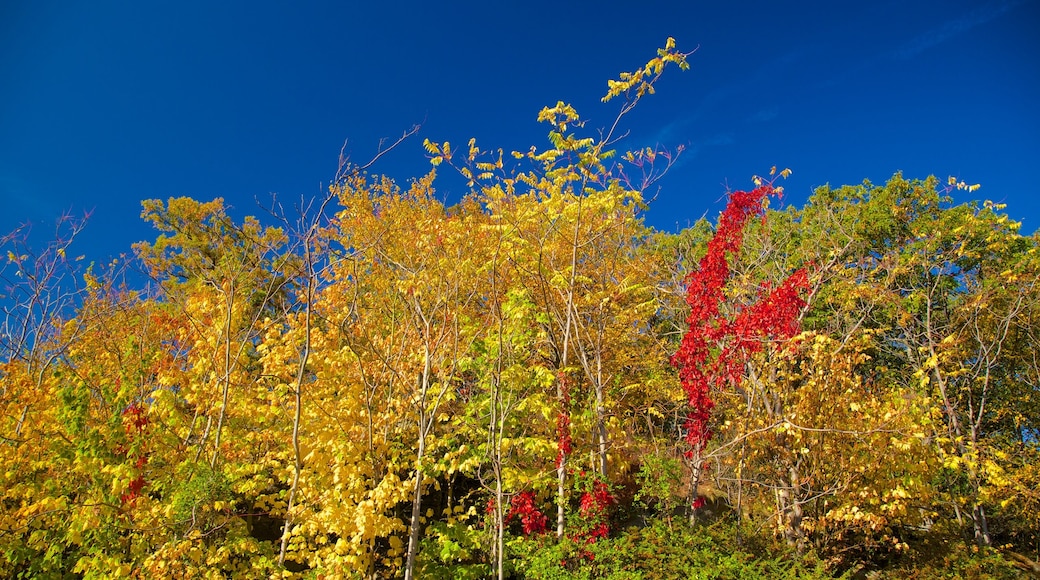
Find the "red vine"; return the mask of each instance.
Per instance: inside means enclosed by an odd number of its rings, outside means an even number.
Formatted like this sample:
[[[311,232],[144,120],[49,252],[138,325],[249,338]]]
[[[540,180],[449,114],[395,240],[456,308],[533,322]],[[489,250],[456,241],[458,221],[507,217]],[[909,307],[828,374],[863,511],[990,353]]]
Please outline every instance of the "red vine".
[[[128,442],[128,448],[143,433],[149,422],[143,407],[135,403],[128,406],[123,413],[123,423]],[[141,496],[141,492],[145,484],[145,478],[140,472],[147,463],[148,457],[144,452],[138,452],[134,458],[134,468],[139,474],[130,482],[127,489],[120,497],[121,505],[132,504]],[[125,456],[129,457],[129,449],[124,448],[119,451]]]
[[[548,518],[539,510],[535,504],[534,492],[530,491],[524,491],[513,496],[510,506],[510,510],[506,518],[506,524],[510,523],[515,517],[519,516],[524,535],[540,534],[545,532],[548,528]]]
[[[799,294],[809,288],[806,269],[798,269],[776,288],[764,283],[755,303],[741,309],[731,321],[721,313],[725,285],[730,277],[729,255],[738,255],[742,244],[744,228],[751,216],[765,216],[762,201],[767,196],[781,193],[770,185],[763,185],[749,192],[738,191],[731,194],[716,231],[698,268],[686,277],[686,301],[690,308],[688,330],[671,362],[678,370],[689,408],[684,426],[684,440],[688,447],[685,456],[698,466],[704,448],[713,435],[710,425],[711,413],[715,405],[711,395],[713,389],[721,389],[726,385],[739,386],[743,377],[744,366],[751,356],[761,351],[768,340],[787,340],[799,332],[799,313],[806,303]],[[704,502],[695,500],[694,509],[701,507]],[[695,478],[700,479],[698,469]]]

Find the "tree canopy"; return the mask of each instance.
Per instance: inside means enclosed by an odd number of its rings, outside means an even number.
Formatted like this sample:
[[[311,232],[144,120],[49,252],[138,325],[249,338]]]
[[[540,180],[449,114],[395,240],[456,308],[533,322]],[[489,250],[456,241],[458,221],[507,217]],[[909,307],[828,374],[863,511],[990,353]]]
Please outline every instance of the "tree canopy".
[[[146,283],[129,283],[122,263],[84,267],[65,252],[83,224],[70,221],[54,244],[35,252],[16,233],[4,238],[4,333],[0,351],[0,573],[6,577],[223,577],[588,578],[841,576],[874,571],[882,577],[945,577],[944,573],[1013,578],[1040,558],[1040,368],[1036,356],[1040,310],[1040,239],[1023,235],[998,204],[951,200],[967,184],[894,175],[887,183],[818,188],[802,207],[769,208],[765,200],[781,198],[784,170],[756,178],[751,190],[730,192],[724,213],[675,233],[656,231],[643,223],[647,192],[680,151],[615,149],[626,116],[671,65],[688,68],[671,38],[646,65],[610,81],[604,101],[621,102],[616,117],[598,134],[565,102],[543,109],[537,119],[549,126],[549,147],[513,153],[425,141],[433,169],[406,185],[346,164],[323,198],[308,208],[234,220],[220,200],[146,200],[142,214],[159,235],[133,247]],[[449,206],[436,195],[437,174],[456,171],[469,183],[469,195]]]

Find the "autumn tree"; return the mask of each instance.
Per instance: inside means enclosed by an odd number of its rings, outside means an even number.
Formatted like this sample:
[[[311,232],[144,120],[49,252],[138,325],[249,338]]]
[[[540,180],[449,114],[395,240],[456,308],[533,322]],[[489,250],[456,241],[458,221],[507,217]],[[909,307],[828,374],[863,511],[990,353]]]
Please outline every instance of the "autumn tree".
[[[283,232],[275,228],[263,228],[255,218],[247,217],[241,225],[235,224],[225,211],[222,200],[201,203],[185,198],[175,198],[166,204],[158,200],[145,201],[142,216],[162,233],[154,244],[140,243],[135,246],[139,256],[170,302],[179,304],[185,316],[192,321],[195,336],[191,337],[193,384],[184,388],[183,396],[192,413],[191,425],[184,439],[195,441],[198,457],[211,445],[209,466],[214,469],[222,453],[222,437],[237,385],[249,385],[243,368],[258,333],[257,324],[282,287],[284,280],[275,261],[286,259],[277,252],[285,240]],[[200,433],[196,433],[198,421],[205,421]]]
[[[624,101],[612,125],[597,138],[578,136],[575,130],[586,123],[572,106],[561,102],[540,111],[538,120],[550,124],[550,149],[513,153],[513,157],[531,164],[529,169],[506,167],[502,153],[482,152],[471,139],[465,158],[456,163],[449,143],[425,142],[434,166],[446,161],[457,168],[476,187],[493,213],[498,206],[512,211],[517,200],[542,220],[526,223],[504,216],[516,228],[527,251],[522,258],[515,260],[521,271],[521,278],[545,314],[548,366],[556,372],[557,426],[557,536],[563,536],[566,509],[568,469],[574,443],[572,405],[580,375],[592,390],[592,424],[590,432],[598,471],[606,478],[610,445],[606,389],[616,377],[605,360],[621,350],[606,342],[613,327],[619,336],[633,329],[632,321],[653,311],[646,288],[630,277],[628,267],[634,257],[629,241],[639,236],[635,213],[642,204],[642,194],[675,158],[652,149],[627,153],[621,159],[640,174],[613,160],[617,127],[643,97],[654,92],[654,85],[670,62],[685,70],[687,53],[678,52],[671,37],[655,58],[639,69],[609,81],[604,103],[621,96]],[[665,163],[654,166],[656,158]]]
[[[135,247],[145,283],[124,275],[124,260],[82,269],[66,256],[80,223],[66,220],[56,242],[33,254],[22,233],[4,239],[3,333],[0,344],[0,574],[13,577],[585,577],[647,570],[662,576],[881,573],[924,577],[926,558],[982,573],[1036,568],[1038,485],[1038,243],[992,203],[953,204],[949,196],[975,191],[963,183],[893,178],[886,184],[818,188],[803,207],[769,208],[782,193],[774,171],[749,191],[732,192],[721,215],[671,235],[642,222],[652,187],[678,155],[657,147],[619,153],[623,122],[671,63],[686,69],[686,57],[670,39],[645,66],[609,81],[604,101],[621,102],[616,116],[598,133],[566,102],[544,108],[537,117],[549,129],[549,146],[511,153],[425,141],[434,170],[405,184],[345,163],[326,192],[290,217],[276,205],[265,218],[238,218],[222,201],[146,200],[142,216],[159,234]],[[436,179],[448,167],[465,178],[466,194],[449,204]],[[620,516],[639,525],[618,530]]]
[[[768,520],[793,548],[844,551],[854,536],[863,550],[883,544],[889,548],[899,545],[899,535],[893,528],[916,523],[916,511],[908,508],[911,497],[920,497],[924,472],[916,464],[922,457],[919,436],[924,402],[875,360],[881,335],[865,321],[871,306],[856,300],[862,241],[854,231],[863,207],[841,204],[826,194],[818,194],[804,207],[769,212],[767,221],[747,223],[740,256],[732,265],[730,291],[740,301],[759,295],[761,285],[811,263],[811,274],[804,279],[806,302],[797,317],[803,330],[782,348],[762,350],[745,361],[740,388],[720,391],[714,424],[719,439],[708,455],[715,492],[722,491],[740,515]],[[884,453],[889,471],[875,468]]]
[[[943,490],[958,521],[968,520],[975,541],[981,545],[993,545],[992,516],[1000,510],[998,497],[1006,498],[1008,479],[1002,466],[1009,453],[1008,443],[1018,448],[1022,421],[1014,407],[1032,397],[1032,390],[1020,378],[1020,355],[1016,351],[1024,342],[1019,330],[1027,326],[1038,283],[1029,240],[1017,234],[1018,225],[997,212],[1001,208],[990,203],[942,208],[942,192],[935,180],[905,184],[902,206],[910,215],[910,235],[889,275],[889,292],[898,297],[898,332],[893,333],[923,390],[935,402],[935,429],[930,440],[943,462]],[[964,185],[951,180],[950,188]]]
[[[751,192],[733,191],[698,269],[687,276],[687,303],[690,307],[689,328],[672,360],[679,371],[690,409],[683,427],[687,450],[685,455],[692,474],[691,493],[696,495],[702,477],[707,446],[714,433],[711,422],[715,402],[712,392],[742,388],[745,368],[750,358],[775,341],[786,341],[798,333],[800,312],[805,303],[800,294],[807,286],[806,270],[797,270],[774,288],[767,284],[762,286],[753,302],[729,315],[721,308],[724,302],[724,289],[730,276],[730,257],[740,252],[745,226],[749,219],[763,212],[762,201],[766,196],[781,193],[770,184],[763,184]],[[797,505],[785,501],[782,510],[788,519],[798,522]],[[769,406],[771,420],[783,418],[783,409]],[[793,482],[799,478],[796,468],[792,466],[789,474]],[[694,509],[703,505],[703,498],[694,498]]]

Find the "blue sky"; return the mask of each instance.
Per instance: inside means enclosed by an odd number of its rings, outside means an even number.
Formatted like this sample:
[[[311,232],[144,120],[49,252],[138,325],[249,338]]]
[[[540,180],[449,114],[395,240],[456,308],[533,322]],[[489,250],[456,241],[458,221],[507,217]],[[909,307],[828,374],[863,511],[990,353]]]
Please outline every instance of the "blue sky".
[[[428,170],[421,139],[520,149],[545,145],[546,127],[534,122],[538,109],[562,99],[575,105],[593,129],[611,123],[617,106],[599,103],[608,79],[643,64],[670,35],[691,55],[689,72],[671,71],[627,122],[628,146],[687,146],[687,151],[663,182],[646,220],[670,231],[722,209],[725,190],[749,187],[751,177],[775,165],[793,169],[786,200],[798,204],[818,185],[884,181],[899,169],[908,177],[951,176],[984,186],[972,196],[1002,201],[1028,233],[1040,227],[1040,204],[1033,193],[1040,150],[1040,0],[817,2],[376,2],[66,2],[15,0],[0,5],[0,232],[27,221],[45,232],[62,211],[94,212],[78,248],[92,259],[103,260],[155,235],[139,218],[141,199],[186,195],[202,200],[223,197],[240,214],[260,212],[256,200],[296,200],[321,193],[334,174],[342,143],[355,161],[367,161],[383,138],[394,139],[413,124],[422,123],[422,131],[373,168],[403,182]],[[450,202],[463,193],[459,180],[443,179],[438,190]]]

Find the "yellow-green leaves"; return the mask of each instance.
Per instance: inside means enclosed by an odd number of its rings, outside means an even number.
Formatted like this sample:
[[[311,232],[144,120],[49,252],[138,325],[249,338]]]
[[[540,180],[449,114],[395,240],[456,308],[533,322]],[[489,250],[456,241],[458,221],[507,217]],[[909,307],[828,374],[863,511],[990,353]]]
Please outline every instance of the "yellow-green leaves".
[[[948,179],[948,185],[955,188],[959,190],[965,190],[969,192],[973,192],[977,190],[981,187],[981,184],[968,184],[962,180],[958,181],[955,177],[950,176]]]
[[[601,101],[607,102],[614,98],[623,94],[630,99],[637,99],[646,94],[654,94],[654,85],[668,63],[675,63],[682,71],[689,68],[686,58],[691,53],[683,53],[676,51],[675,39],[668,37],[665,46],[657,50],[657,56],[646,63],[643,67],[632,72],[622,72],[617,80],[608,80],[608,91]],[[630,95],[634,88],[635,96]]]

